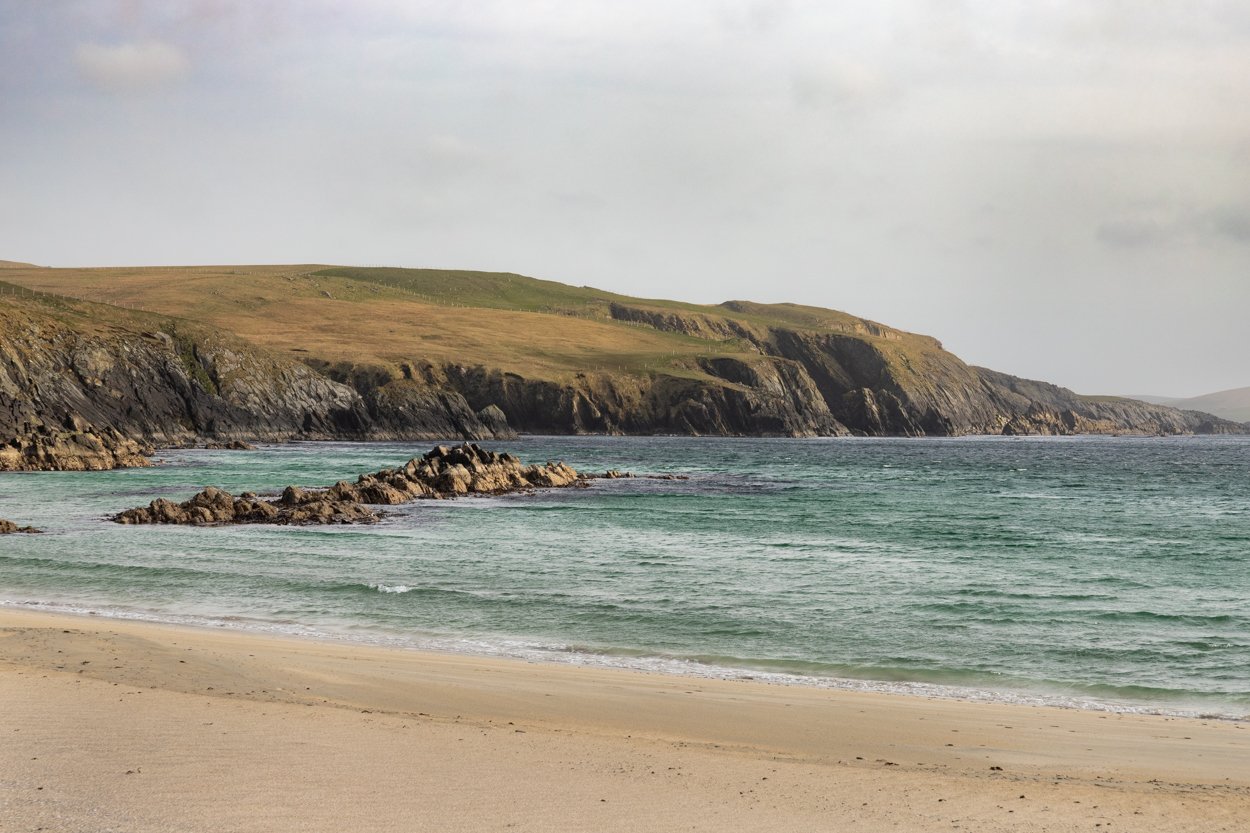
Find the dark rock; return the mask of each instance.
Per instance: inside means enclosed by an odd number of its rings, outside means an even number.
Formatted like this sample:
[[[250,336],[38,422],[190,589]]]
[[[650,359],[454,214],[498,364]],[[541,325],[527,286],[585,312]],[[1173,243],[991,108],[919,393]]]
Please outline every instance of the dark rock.
[[[292,509],[287,513],[260,522],[298,524],[356,524],[376,522],[379,518],[378,514],[358,503],[332,501],[328,499],[319,499],[306,502]]]
[[[259,523],[274,522],[280,513],[280,509],[271,502],[241,496],[233,502],[233,521],[237,523]]]
[[[293,507],[317,498],[309,494],[302,488],[294,486],[287,486],[281,494],[277,502],[279,505],[287,507]]]
[[[179,505],[163,498],[155,500],[148,506],[124,511],[112,519],[120,524],[167,524],[200,525],[267,523],[286,524],[370,523],[379,519],[376,514],[359,503],[331,499],[324,493],[307,493],[289,486],[281,499],[274,501],[240,497],[235,499],[228,493],[214,487],[209,487]]]
[[[242,440],[235,439],[227,441],[210,441],[203,444],[201,447],[207,450],[255,450],[256,446]]]
[[[478,410],[476,414],[479,421],[490,434],[498,438],[508,438],[516,435],[508,424],[506,415],[500,408],[492,403]]]

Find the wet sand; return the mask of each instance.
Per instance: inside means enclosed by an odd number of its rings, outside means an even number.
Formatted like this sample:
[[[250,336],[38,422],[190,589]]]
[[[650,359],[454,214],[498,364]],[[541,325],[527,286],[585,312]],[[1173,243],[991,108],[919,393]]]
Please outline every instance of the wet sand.
[[[161,831],[755,831],[951,831],[1245,831],[1250,817],[1250,724],[940,700],[465,657],[0,608],[0,831]]]

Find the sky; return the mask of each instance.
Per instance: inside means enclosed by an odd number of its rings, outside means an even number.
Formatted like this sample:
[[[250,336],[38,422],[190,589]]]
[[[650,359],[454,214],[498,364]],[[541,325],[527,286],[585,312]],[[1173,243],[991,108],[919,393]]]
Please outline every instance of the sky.
[[[1236,0],[886,0],[871,3],[789,0],[481,0],[474,2],[271,0],[0,0],[0,258],[60,266],[315,262],[509,271],[635,295],[713,303],[736,298],[826,306],[932,336],[970,362],[1097,393],[1192,395],[1250,384],[1250,3]]]

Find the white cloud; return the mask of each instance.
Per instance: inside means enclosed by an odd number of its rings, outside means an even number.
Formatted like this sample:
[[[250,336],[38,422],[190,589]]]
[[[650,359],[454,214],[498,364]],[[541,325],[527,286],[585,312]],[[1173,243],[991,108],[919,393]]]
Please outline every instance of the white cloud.
[[[1110,219],[1100,224],[1097,230],[1098,239],[1107,245],[1126,248],[1136,248],[1160,245],[1175,239],[1180,232],[1180,226],[1176,220],[1150,216],[1126,216]]]
[[[83,78],[96,87],[112,92],[142,91],[161,87],[181,81],[190,69],[190,62],[184,52],[175,46],[158,41],[145,41],[113,45],[81,44],[75,52],[76,65]]]
[[[1132,248],[1155,247],[1170,244],[1187,243],[1205,246],[1220,242],[1230,242],[1236,244],[1250,244],[1250,206],[1229,204],[1200,210],[1167,210],[1161,207],[1151,211],[1141,211],[1109,219],[1098,225],[1097,236],[1102,243],[1115,247]]]
[[[717,16],[721,23],[732,30],[753,32],[759,34],[775,31],[793,12],[791,0],[732,0],[732,2],[723,2],[716,9]]]
[[[1215,233],[1225,238],[1240,244],[1250,244],[1250,204],[1241,206],[1225,206],[1210,212],[1205,219]]]
[[[29,193],[20,215],[3,214],[0,233],[21,241],[22,259],[76,263],[283,259],[500,268],[638,294],[704,300],[744,297],[830,305],[942,337],[970,359],[1094,390],[1238,386],[1250,341],[1242,320],[1250,297],[1250,1],[1238,0],[884,0],[880,3],[823,3],[818,0],[484,0],[468,4],[444,0],[85,0],[0,2],[0,191]],[[1151,330],[1164,326],[1210,348],[1201,380],[1190,358],[1151,354]],[[1043,352],[1034,345],[1057,329],[1074,334],[1073,315],[1098,323]],[[1133,344],[1133,360],[1109,359],[1108,345]],[[82,92],[83,87],[138,96],[134,103]],[[234,217],[213,235],[203,235],[205,219]],[[119,192],[133,195],[124,212],[111,203]],[[173,84],[179,95],[141,95]],[[998,336],[986,321],[1012,322]],[[92,189],[110,201],[83,202]]]
[[[791,78],[791,88],[794,99],[800,106],[818,109],[823,108],[841,111],[857,112],[893,99],[898,95],[898,88],[880,72],[862,63],[846,61],[829,61],[822,64],[812,64],[795,71]]]

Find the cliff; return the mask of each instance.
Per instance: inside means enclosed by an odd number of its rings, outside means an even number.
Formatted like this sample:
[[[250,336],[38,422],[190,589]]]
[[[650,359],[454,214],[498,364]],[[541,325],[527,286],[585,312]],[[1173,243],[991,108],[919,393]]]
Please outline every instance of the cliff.
[[[701,356],[691,365],[703,378],[670,373],[616,374],[580,373],[564,384],[531,380],[514,373],[453,365],[424,369],[429,384],[459,391],[476,407],[496,403],[519,430],[603,433],[674,433],[735,435],[824,436],[850,435],[945,436],[972,434],[1132,434],[1243,433],[1245,426],[1201,412],[1180,410],[1123,398],[1082,396],[1061,387],[967,365],[935,340],[836,312],[788,305],[769,306],[736,301],[708,311],[688,312],[613,303],[608,306],[610,318],[709,342],[710,351],[732,340],[738,354]]]
[[[181,444],[204,440],[504,438],[515,432],[812,436],[1119,433],[1164,434],[1242,432],[1245,426],[1205,414],[1119,398],[1081,396],[1062,388],[968,365],[933,339],[835,311],[802,306],[734,301],[712,306],[633,298],[509,274],[306,266],[74,269],[6,268],[0,296],[0,439],[0,468],[130,465],[152,444]]]
[[[458,394],[409,386],[381,387],[366,396],[297,362],[277,356],[213,328],[151,314],[45,296],[13,298],[0,296],[0,470],[41,469],[79,470],[141,465],[153,445],[182,445],[206,439],[220,440],[501,438],[514,435],[492,410],[479,417]]]

